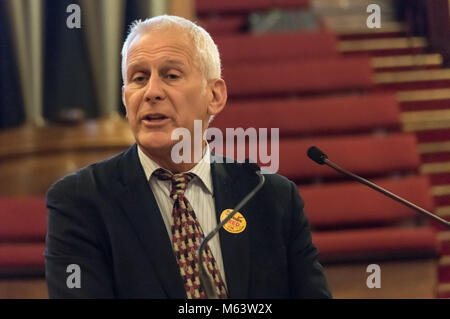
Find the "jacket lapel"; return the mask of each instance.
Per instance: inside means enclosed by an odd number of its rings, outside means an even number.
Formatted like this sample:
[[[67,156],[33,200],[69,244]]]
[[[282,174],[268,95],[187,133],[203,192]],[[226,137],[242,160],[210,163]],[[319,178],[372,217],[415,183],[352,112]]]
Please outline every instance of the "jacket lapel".
[[[139,161],[137,153],[137,146],[136,144],[123,154],[118,168],[120,177],[112,187],[118,203],[123,212],[127,215],[136,232],[154,267],[156,273],[169,298],[185,299],[186,295],[178,267],[162,216]],[[252,225],[248,225],[242,233],[232,234],[222,228],[219,233],[223,260],[226,276],[229,298],[248,298],[249,260],[249,229]],[[211,166],[217,222],[219,223],[221,213],[226,209],[232,209],[256,184],[258,180],[242,178],[236,183],[241,170],[232,169],[236,164],[223,164],[217,161],[218,157],[212,154],[213,160]],[[240,211],[246,219],[250,212],[245,205]]]
[[[249,228],[252,225],[247,225],[246,229],[240,233],[234,234],[227,231],[223,228],[219,231],[222,254],[226,277],[229,298],[248,298],[249,259]],[[247,184],[245,178],[236,183],[239,172],[232,169],[236,164],[221,164],[223,163],[213,161],[211,168],[214,191],[214,195],[217,219],[218,224],[220,221],[220,216],[224,209],[233,209],[244,197],[251,188],[251,185]],[[240,212],[248,220],[247,216],[252,212],[245,210],[247,206],[244,206]]]
[[[123,156],[119,165],[119,175],[121,176],[115,186],[117,197],[116,197],[120,207],[130,220],[136,232],[154,267],[154,269],[164,288],[169,298],[186,298],[184,287],[175,258],[170,240],[167,233],[158,205],[140,164],[137,152],[137,146],[135,143]]]

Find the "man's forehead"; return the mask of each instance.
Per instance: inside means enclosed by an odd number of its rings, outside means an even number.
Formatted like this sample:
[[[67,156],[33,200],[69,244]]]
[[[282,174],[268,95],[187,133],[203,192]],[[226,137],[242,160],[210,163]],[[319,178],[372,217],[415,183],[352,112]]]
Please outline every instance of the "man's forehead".
[[[174,31],[151,31],[137,36],[131,43],[128,50],[128,57],[132,58],[133,56],[137,57],[141,54],[153,56],[173,64],[183,64],[190,63],[194,57],[192,43],[186,40],[186,37]]]
[[[136,50],[146,49],[150,50],[154,49],[157,50],[163,47],[171,48],[176,49],[180,49],[184,51],[193,51],[193,45],[192,41],[189,41],[190,37],[187,36],[186,31],[173,28],[172,29],[162,30],[153,30],[145,32],[136,36],[131,42],[128,49],[129,53]]]

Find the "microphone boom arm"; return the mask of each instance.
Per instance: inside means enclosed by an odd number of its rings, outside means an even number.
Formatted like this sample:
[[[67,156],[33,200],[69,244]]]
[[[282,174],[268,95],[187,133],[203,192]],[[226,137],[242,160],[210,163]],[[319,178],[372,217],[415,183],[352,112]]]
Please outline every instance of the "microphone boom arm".
[[[247,195],[243,199],[224,220],[217,225],[203,240],[200,245],[198,249],[199,271],[199,275],[200,281],[203,287],[204,287],[205,293],[208,299],[219,299],[213,285],[211,278],[209,274],[205,269],[203,261],[201,257],[204,250],[208,241],[212,239],[218,232],[239,210],[261,189],[264,183],[265,179],[264,175],[259,171],[255,171],[259,178],[259,182],[255,188]]]
[[[322,158],[323,163],[327,165],[341,173],[354,179],[379,192],[395,200],[400,202],[409,207],[449,227],[450,226],[450,222],[414,204],[399,196],[394,194],[383,188],[365,179],[342,168],[326,158]]]

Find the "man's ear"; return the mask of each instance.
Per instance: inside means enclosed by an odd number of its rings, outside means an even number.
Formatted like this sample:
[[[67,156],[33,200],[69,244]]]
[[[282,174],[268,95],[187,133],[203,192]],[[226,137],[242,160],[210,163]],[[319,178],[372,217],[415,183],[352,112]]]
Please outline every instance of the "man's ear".
[[[227,90],[225,81],[222,79],[213,79],[215,80],[210,80],[208,84],[208,88],[211,94],[208,106],[208,115],[215,115],[221,112],[225,106],[227,101]]]

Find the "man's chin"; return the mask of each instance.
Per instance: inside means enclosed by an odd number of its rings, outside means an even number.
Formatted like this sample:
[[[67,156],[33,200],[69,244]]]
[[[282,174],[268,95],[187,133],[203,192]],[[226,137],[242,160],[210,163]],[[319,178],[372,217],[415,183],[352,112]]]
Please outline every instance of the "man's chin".
[[[175,141],[165,138],[167,139],[159,139],[155,137],[148,136],[144,138],[138,138],[137,142],[142,149],[149,155],[163,156],[166,155],[170,156],[171,151],[173,146],[175,145],[177,141]]]

